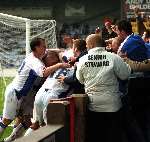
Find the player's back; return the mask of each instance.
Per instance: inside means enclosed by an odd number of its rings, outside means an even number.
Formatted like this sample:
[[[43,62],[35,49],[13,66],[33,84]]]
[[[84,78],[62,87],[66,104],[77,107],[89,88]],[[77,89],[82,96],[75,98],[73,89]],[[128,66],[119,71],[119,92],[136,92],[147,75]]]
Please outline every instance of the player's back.
[[[42,77],[42,69],[44,66],[44,65],[37,57],[36,59],[32,53],[22,62],[22,63],[19,69],[18,68],[18,72],[12,83],[13,87],[24,96],[26,95],[32,86],[33,83],[39,75],[40,76]]]

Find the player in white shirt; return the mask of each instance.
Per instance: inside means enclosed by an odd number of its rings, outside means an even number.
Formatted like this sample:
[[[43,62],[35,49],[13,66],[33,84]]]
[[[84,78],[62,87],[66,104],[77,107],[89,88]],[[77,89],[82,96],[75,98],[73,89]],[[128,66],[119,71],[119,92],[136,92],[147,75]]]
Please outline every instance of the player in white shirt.
[[[43,119],[46,124],[46,119],[43,118],[45,118],[44,113],[46,112],[44,112],[47,106],[49,101],[52,99],[58,99],[62,97],[61,94],[67,92],[69,89],[69,85],[64,83],[59,82],[58,79],[59,76],[69,76],[73,74],[74,70],[70,68],[66,69],[59,69],[53,74],[55,75],[49,76],[48,77],[42,86],[37,93],[35,97],[34,107],[36,116],[35,119],[35,121],[37,121],[41,124],[43,121]]]
[[[46,51],[46,44],[44,39],[40,38],[35,38],[37,39],[33,39],[30,44],[32,52],[30,53],[28,57],[26,57],[18,71],[18,72],[11,84],[10,83],[6,89],[5,95],[5,99],[3,113],[3,117],[0,123],[0,133],[2,133],[6,127],[10,124],[15,117],[20,107],[20,105],[23,99],[28,93],[31,88],[34,81],[36,80],[37,76],[43,77],[47,77],[48,75],[52,73],[56,70],[60,68],[64,68],[70,66],[66,63],[60,63],[53,66],[47,67],[46,68],[43,62],[42,63],[42,59],[45,55]]]
[[[39,124],[42,125],[44,121],[46,123],[47,123],[46,120],[46,115],[45,117],[46,110],[48,103],[51,99],[58,99],[64,97],[64,93],[66,95],[70,88],[68,84],[63,83],[59,82],[58,77],[61,76],[69,76],[73,74],[74,72],[74,68],[69,68],[65,69],[64,68],[60,69],[56,70],[53,75],[49,75],[44,83],[37,93],[35,97],[34,108],[34,112],[33,121],[34,121],[30,129],[29,128],[25,135],[27,135],[32,131],[31,128],[34,130],[38,128],[39,128]],[[50,60],[48,58],[44,60],[49,64]],[[55,61],[57,57],[53,57],[53,58]]]

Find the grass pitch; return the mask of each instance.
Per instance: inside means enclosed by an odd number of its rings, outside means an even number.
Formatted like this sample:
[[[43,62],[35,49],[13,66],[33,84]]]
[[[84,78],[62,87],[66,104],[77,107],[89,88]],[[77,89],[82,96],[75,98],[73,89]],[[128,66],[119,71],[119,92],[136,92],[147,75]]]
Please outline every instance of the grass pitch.
[[[3,106],[4,102],[4,95],[5,89],[5,85],[4,81],[2,77],[0,77],[0,115],[2,115]],[[11,131],[12,131],[12,127],[8,126],[4,132],[1,138],[0,137],[0,141],[4,138],[10,135]],[[9,77],[5,78],[7,86],[12,80],[12,78],[7,78]]]

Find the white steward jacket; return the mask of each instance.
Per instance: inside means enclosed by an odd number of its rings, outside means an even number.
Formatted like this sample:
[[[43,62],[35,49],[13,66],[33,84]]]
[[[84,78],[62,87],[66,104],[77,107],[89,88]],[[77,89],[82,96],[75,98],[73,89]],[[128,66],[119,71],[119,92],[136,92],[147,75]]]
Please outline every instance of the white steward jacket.
[[[120,96],[119,85],[118,78],[122,80],[127,80],[130,75],[131,71],[130,66],[123,61],[119,56],[113,53],[108,52],[103,48],[105,47],[96,47],[94,48],[89,50],[87,55],[86,55],[81,58],[80,59],[78,64],[77,65],[76,77],[80,82],[81,83],[85,85],[85,91],[87,95],[88,93],[89,99],[89,108],[91,111],[100,112],[114,112],[118,111],[121,107],[122,106]]]

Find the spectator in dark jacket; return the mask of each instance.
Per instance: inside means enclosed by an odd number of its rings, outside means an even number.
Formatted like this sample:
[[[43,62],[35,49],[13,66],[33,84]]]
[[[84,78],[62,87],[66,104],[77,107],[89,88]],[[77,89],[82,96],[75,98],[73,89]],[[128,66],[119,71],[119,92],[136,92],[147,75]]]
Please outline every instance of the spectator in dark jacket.
[[[75,73],[76,75],[76,64],[79,60],[79,58],[80,58],[86,54],[87,54],[86,44],[85,40],[79,39],[77,39],[73,41],[73,48],[74,56],[72,59],[71,57],[69,63],[72,64],[74,64],[75,68],[74,73],[73,75],[67,77],[63,76],[60,76],[59,78],[60,82],[64,82],[70,85],[73,90],[73,93],[85,93],[84,90],[84,86],[82,84],[81,85],[77,79]]]

